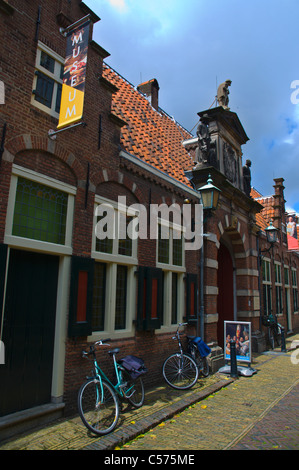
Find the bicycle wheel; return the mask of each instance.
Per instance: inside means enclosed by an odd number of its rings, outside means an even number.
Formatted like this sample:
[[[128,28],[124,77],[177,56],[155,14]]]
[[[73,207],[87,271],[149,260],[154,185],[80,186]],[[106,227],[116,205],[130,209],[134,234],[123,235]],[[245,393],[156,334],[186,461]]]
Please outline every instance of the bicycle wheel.
[[[195,360],[185,354],[182,355],[178,354],[173,354],[165,360],[162,370],[163,376],[166,382],[172,387],[176,389],[188,389],[192,387],[196,382],[198,378],[198,369]]]
[[[122,371],[122,379],[125,384],[121,387],[124,393],[127,401],[135,408],[139,408],[143,405],[145,396],[144,387],[143,382],[141,376],[134,380],[131,378],[130,374],[125,371]]]
[[[269,342],[271,349],[274,349],[275,345],[274,332],[272,327],[269,327],[268,330],[268,336]]]
[[[202,357],[199,352],[197,347],[193,347],[191,350],[191,356],[195,361],[199,370],[199,373],[205,377],[208,377],[210,372],[209,363],[207,357]]]
[[[279,347],[281,346],[281,331],[279,327],[277,325],[275,337],[278,348]]]
[[[210,372],[209,363],[207,357],[201,357],[199,353],[198,352],[198,356],[196,359],[197,364],[199,369],[199,371],[203,376],[204,377],[208,377]]]
[[[104,435],[109,433],[114,429],[117,424],[119,416],[119,404],[118,399],[114,391],[109,384],[103,381],[102,382],[97,379],[92,379],[83,384],[79,390],[78,399],[78,406],[79,414],[85,426],[91,431],[98,435]]]

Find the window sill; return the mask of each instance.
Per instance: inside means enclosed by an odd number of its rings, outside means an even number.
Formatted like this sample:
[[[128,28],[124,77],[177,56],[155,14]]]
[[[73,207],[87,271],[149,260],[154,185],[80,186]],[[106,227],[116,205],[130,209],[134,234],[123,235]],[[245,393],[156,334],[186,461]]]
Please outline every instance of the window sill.
[[[72,247],[70,246],[62,245],[31,239],[20,237],[13,235],[5,235],[4,239],[4,243],[11,247],[26,248],[35,251],[39,251],[46,252],[50,254],[72,255]]]

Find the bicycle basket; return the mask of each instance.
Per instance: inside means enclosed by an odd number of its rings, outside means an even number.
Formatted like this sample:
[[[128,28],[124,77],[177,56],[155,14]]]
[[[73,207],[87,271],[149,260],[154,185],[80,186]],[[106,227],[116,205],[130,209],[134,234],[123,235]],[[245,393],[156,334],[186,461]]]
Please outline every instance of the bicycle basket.
[[[142,359],[135,356],[129,355],[119,361],[119,362],[126,370],[130,375],[132,379],[136,379],[141,375],[146,373],[147,369]]]
[[[192,341],[195,345],[196,343],[199,352],[202,357],[207,357],[211,352],[211,350],[207,344],[199,337],[195,337]]]

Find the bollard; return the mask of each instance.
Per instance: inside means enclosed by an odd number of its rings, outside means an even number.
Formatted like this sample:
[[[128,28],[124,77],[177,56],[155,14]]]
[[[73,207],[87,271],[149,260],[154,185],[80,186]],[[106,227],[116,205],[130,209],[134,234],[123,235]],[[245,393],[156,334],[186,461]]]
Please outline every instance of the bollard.
[[[235,341],[230,340],[230,351],[231,369],[231,377],[236,378],[238,377],[237,363],[236,356],[236,345]]]
[[[286,352],[285,334],[285,330],[284,327],[280,326],[281,334],[281,352]]]

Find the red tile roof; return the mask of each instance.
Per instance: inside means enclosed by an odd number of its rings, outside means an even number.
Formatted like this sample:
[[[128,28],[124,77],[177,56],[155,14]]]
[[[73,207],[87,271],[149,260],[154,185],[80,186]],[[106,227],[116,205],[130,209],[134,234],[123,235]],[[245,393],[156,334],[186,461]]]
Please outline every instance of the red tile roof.
[[[184,174],[184,170],[191,170],[194,165],[193,161],[187,150],[186,151],[181,142],[194,136],[181,126],[172,118],[162,110],[156,111],[151,105],[148,99],[132,85],[106,64],[104,64],[103,75],[106,79],[119,89],[113,96],[112,107],[112,113],[119,117],[127,123],[121,130],[121,144],[124,150],[150,164],[168,175],[189,186],[191,184]]]
[[[251,197],[261,204],[264,207],[260,213],[256,214],[256,218],[257,224],[263,231],[268,226],[271,220],[274,216],[274,197],[272,196],[263,197],[255,188],[251,188]]]
[[[256,214],[257,225],[263,230],[269,225],[270,221],[274,216],[274,196],[263,197],[255,188],[251,188],[251,197],[258,201],[260,204],[264,206],[263,210],[260,213]],[[297,239],[292,237],[288,237],[288,250],[294,250],[299,251],[299,225],[297,225]]]

